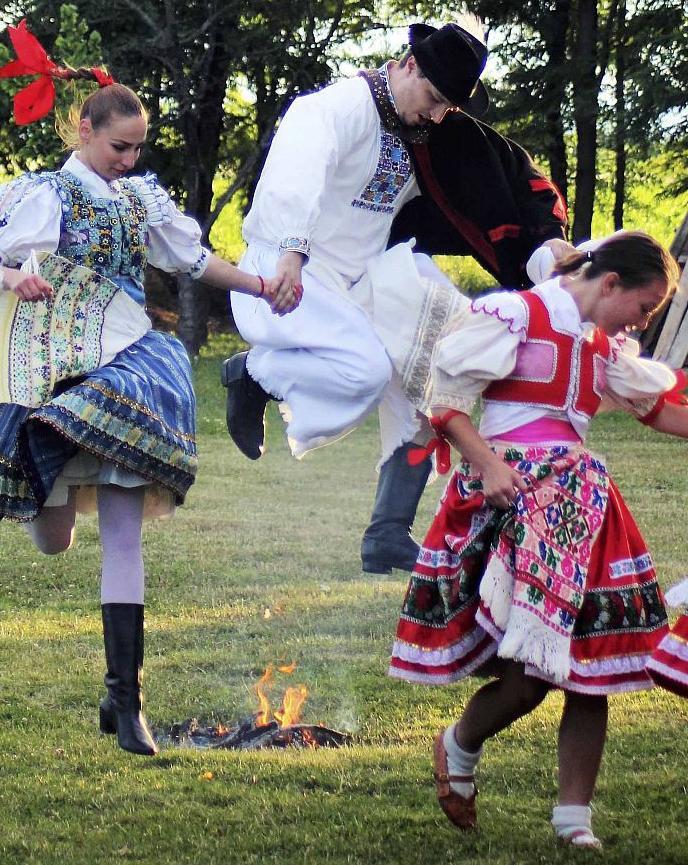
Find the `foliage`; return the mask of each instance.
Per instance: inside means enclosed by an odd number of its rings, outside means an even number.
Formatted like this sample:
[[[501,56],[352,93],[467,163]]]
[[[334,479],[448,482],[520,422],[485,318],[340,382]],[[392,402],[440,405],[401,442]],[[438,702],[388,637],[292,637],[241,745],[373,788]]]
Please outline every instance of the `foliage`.
[[[63,145],[55,129],[55,116],[49,115],[39,122],[18,128],[13,122],[0,125],[0,167],[4,173],[11,176],[26,168],[33,170],[58,168],[64,158],[62,153]],[[77,7],[72,4],[62,4],[59,8],[58,19],[55,23],[57,30],[53,48],[49,53],[58,64],[74,67],[100,65],[102,61],[101,37],[97,31],[91,31],[87,22],[79,18]],[[71,105],[80,103],[93,89],[93,84],[78,82],[56,86],[56,110],[65,117]],[[25,77],[0,80],[0,116],[7,117],[11,116],[11,96],[34,79]],[[4,45],[0,45],[0,65],[13,58],[15,54]],[[35,28],[37,37],[41,38],[41,28]]]

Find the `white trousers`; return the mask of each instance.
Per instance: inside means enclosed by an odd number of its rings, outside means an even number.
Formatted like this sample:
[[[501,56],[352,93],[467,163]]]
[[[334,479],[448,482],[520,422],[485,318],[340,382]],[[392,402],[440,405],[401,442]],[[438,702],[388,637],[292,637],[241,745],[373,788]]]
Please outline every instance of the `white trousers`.
[[[391,362],[366,312],[339,290],[325,285],[307,265],[303,271],[303,299],[297,310],[282,317],[273,314],[266,303],[236,292],[231,299],[236,324],[243,338],[252,345],[247,362],[248,372],[266,391],[285,403],[284,410],[290,447],[294,456],[300,457],[310,450],[335,440],[353,429],[379,404],[392,375]],[[277,250],[255,243],[249,247],[240,264],[241,269],[267,277],[274,275],[278,257]]]

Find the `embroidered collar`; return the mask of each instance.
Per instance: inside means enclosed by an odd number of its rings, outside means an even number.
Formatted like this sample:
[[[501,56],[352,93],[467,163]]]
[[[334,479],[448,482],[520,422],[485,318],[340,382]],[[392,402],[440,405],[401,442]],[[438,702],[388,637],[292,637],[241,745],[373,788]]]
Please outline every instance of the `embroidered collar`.
[[[112,199],[117,198],[120,193],[120,184],[118,180],[108,182],[93,171],[80,161],[76,153],[72,153],[63,166],[62,170],[70,172],[80,180],[88,191],[96,197]]]
[[[561,286],[558,276],[535,287],[534,291],[538,294],[545,303],[549,312],[551,321],[553,326],[574,336],[584,336],[588,339],[595,329],[594,323],[582,320],[578,308],[571,294]]]
[[[419,143],[426,143],[429,137],[429,129],[422,127],[415,127],[404,124],[397,113],[389,84],[387,64],[379,69],[371,70],[360,70],[359,75],[365,79],[369,87],[383,126],[386,130],[406,142],[414,144]]]

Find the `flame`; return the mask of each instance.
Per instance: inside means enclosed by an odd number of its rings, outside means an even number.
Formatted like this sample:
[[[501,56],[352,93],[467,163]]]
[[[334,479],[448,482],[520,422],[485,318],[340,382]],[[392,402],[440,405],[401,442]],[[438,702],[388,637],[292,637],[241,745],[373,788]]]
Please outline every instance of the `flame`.
[[[255,687],[256,694],[259,701],[259,710],[256,716],[256,724],[261,725],[269,724],[272,714],[281,727],[286,727],[297,723],[300,719],[300,711],[309,694],[305,685],[299,685],[295,687],[288,687],[284,694],[281,707],[273,712],[270,700],[266,692],[267,688],[273,681],[274,666],[269,663]],[[287,674],[293,673],[296,668],[296,663],[277,667],[278,671]]]
[[[308,695],[307,689],[303,684],[296,687],[288,687],[285,692],[281,709],[275,711],[275,717],[282,727],[290,726],[298,722],[300,718],[300,710]]]
[[[263,725],[268,723],[271,713],[271,704],[264,690],[268,683],[272,682],[273,667],[270,663],[265,670],[261,678],[255,687],[259,702],[259,712],[256,720],[258,725]]]

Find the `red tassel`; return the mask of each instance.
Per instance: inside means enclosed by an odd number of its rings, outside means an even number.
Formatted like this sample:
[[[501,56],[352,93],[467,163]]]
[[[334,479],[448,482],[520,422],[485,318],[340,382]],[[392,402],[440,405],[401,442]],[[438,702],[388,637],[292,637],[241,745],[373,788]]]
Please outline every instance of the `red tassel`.
[[[91,67],[90,71],[92,72],[100,88],[106,87],[115,83],[115,81],[113,77],[103,69],[96,67]]]

